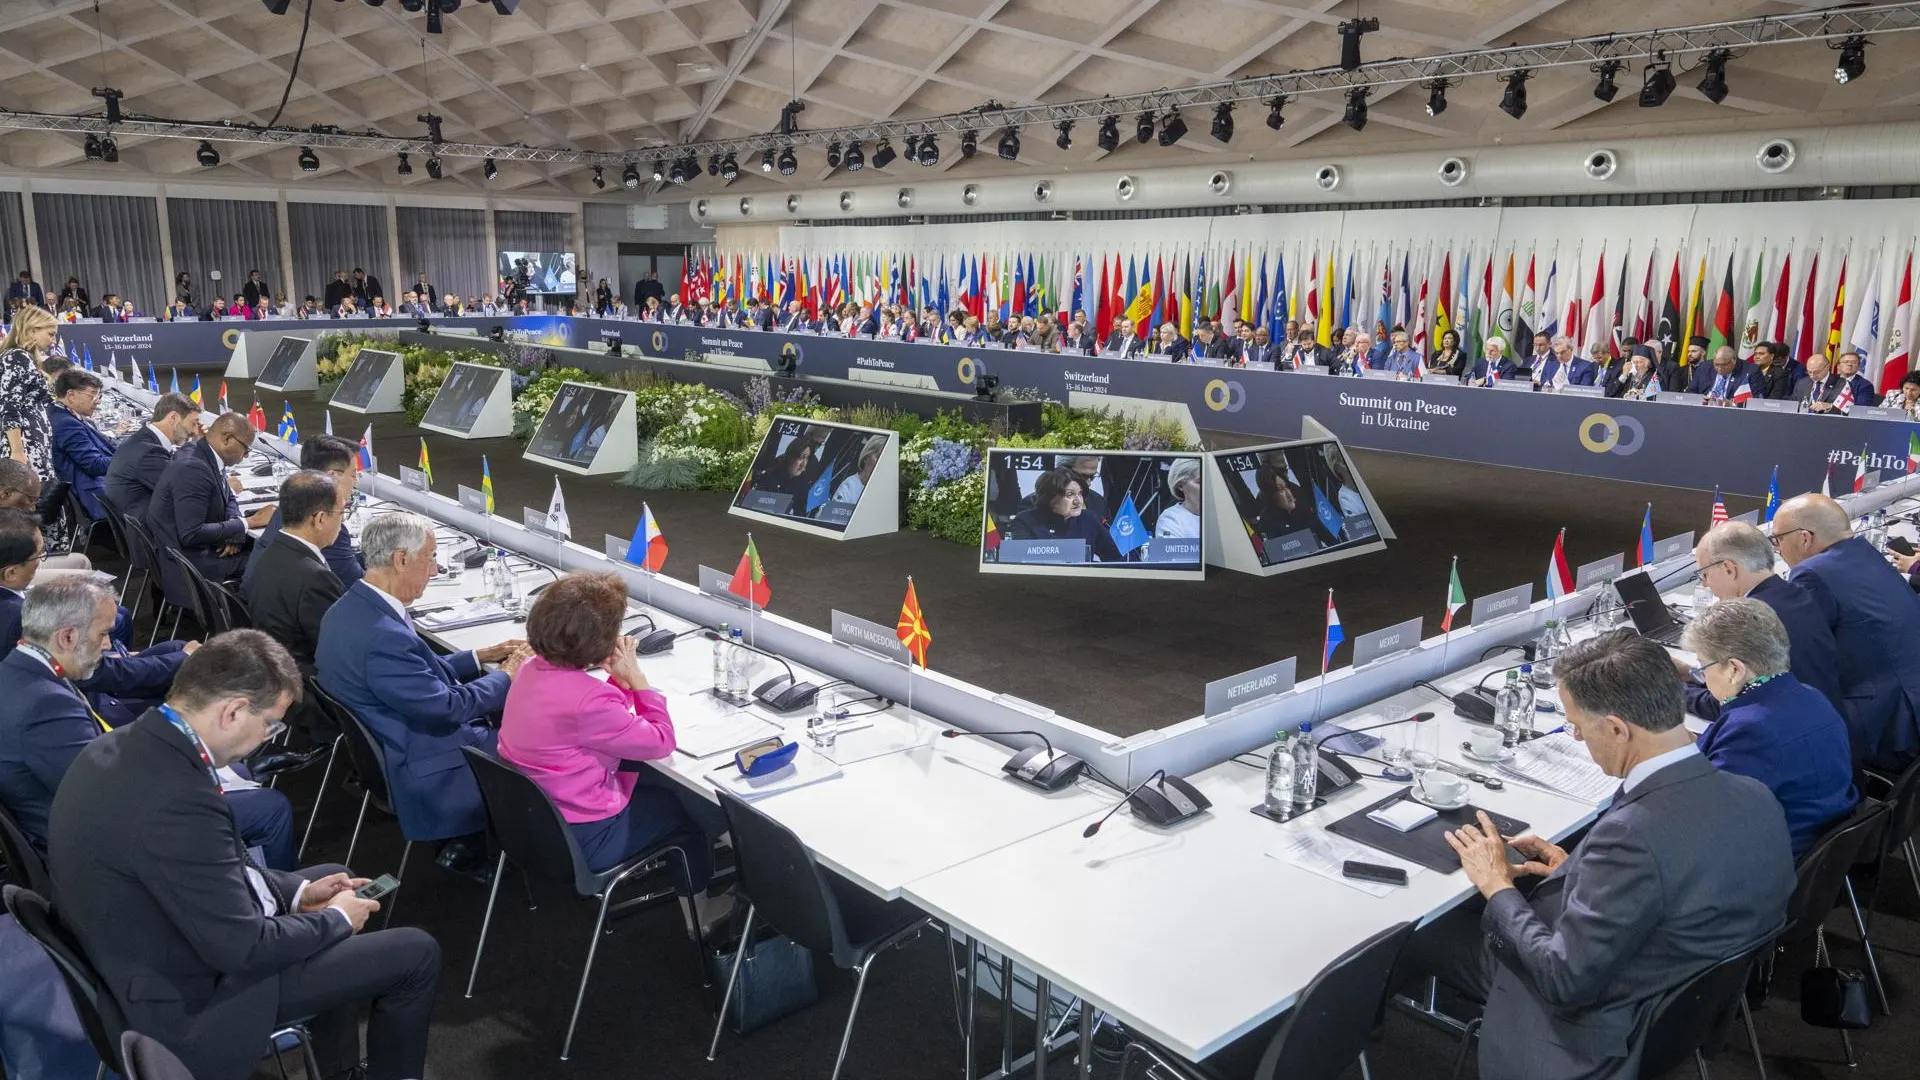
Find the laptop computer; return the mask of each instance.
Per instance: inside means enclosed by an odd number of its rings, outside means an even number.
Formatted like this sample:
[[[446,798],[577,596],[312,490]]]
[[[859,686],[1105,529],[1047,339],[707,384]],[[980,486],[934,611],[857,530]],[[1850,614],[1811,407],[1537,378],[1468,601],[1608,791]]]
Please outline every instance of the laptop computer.
[[[1685,623],[1677,619],[1665,602],[1648,574],[1644,571],[1615,578],[1614,585],[1637,632],[1642,636],[1664,645],[1677,645]]]

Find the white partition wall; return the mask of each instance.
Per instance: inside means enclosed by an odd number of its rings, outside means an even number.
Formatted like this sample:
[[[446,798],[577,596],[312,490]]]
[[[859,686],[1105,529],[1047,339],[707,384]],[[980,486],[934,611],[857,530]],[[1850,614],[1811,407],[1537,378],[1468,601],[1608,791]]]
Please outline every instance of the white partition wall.
[[[424,429],[464,439],[508,437],[512,433],[511,378],[505,368],[456,361],[452,366],[419,425]]]
[[[318,385],[314,339],[286,336],[275,342],[272,352],[261,365],[256,380],[256,386],[262,389],[284,392],[313,391]]]

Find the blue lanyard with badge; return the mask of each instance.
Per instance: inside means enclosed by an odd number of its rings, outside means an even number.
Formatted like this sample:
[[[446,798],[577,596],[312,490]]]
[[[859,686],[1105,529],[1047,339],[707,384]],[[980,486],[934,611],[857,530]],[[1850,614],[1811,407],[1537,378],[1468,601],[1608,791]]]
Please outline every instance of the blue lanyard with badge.
[[[187,738],[199,755],[209,774],[217,786],[219,782],[215,764],[212,760],[209,752],[198,735],[172,706],[163,703],[157,706],[158,711]]]

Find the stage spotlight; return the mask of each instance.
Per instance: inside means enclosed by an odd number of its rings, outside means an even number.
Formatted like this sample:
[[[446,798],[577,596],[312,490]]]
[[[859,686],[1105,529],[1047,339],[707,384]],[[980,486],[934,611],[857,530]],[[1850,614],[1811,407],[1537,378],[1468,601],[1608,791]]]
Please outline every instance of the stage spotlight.
[[[1625,61],[1617,59],[1607,59],[1591,69],[1598,75],[1598,81],[1593,92],[1594,97],[1601,102],[1612,102],[1619,91],[1615,81],[1616,73],[1627,66]]]
[[[416,116],[416,120],[427,126],[429,141],[435,144],[443,143],[442,128],[442,118],[435,114],[428,112]]]
[[[219,153],[210,142],[202,140],[196,150],[196,157],[201,166],[209,168],[219,166],[221,159]]]
[[[850,172],[860,171],[865,167],[866,159],[860,141],[856,140],[850,143],[845,152],[842,159],[843,166]]]
[[[89,133],[83,142],[83,151],[86,159],[90,161],[99,161],[102,157],[103,149],[100,137],[96,134]]]
[[[1136,136],[1137,142],[1144,144],[1152,139],[1154,132],[1154,116],[1150,111],[1141,113],[1136,122]]]
[[[1224,144],[1229,142],[1234,135],[1233,105],[1229,102],[1222,102],[1216,106],[1210,132],[1212,138]]]
[[[1265,124],[1272,130],[1278,131],[1285,123],[1283,112],[1286,102],[1285,96],[1277,96],[1269,101],[1269,111]]]
[[[303,146],[299,148],[298,161],[299,168],[304,172],[313,172],[319,169],[319,161],[317,156],[311,148]],[[115,160],[112,156],[107,160]]]
[[[414,171],[410,161],[408,153],[402,151],[398,156],[397,175],[406,176],[412,175]]]
[[[1709,50],[1704,59],[1706,71],[1698,85],[1700,93],[1714,104],[1721,104],[1730,92],[1726,79],[1726,65],[1732,54],[1730,50],[1724,49]]]
[[[1846,39],[1835,47],[1841,52],[1834,73],[1837,83],[1844,84],[1859,79],[1866,71],[1865,49],[1869,43],[1865,37],[1856,35]]]
[[[1337,29],[1342,41],[1341,47],[1340,68],[1345,71],[1357,70],[1362,64],[1360,45],[1360,38],[1367,33],[1377,31],[1380,26],[1378,18],[1357,18],[1350,21],[1339,23]]]
[[[593,169],[592,176],[592,182],[597,190],[604,190],[606,186],[603,169],[601,166],[596,165]]]
[[[688,179],[688,171],[685,158],[673,160],[669,168],[668,181],[676,185],[684,185]]]
[[[1097,144],[1102,151],[1110,153],[1116,149],[1119,143],[1118,119],[1110,114],[1103,119],[1100,125],[1097,138]]]
[[[899,156],[888,140],[882,140],[874,152],[871,164],[877,169],[886,168]]]
[[[729,152],[722,160],[719,170],[721,178],[726,182],[730,183],[738,178],[740,171],[736,156],[733,152]]]
[[[102,137],[101,144],[102,160],[107,163],[118,163],[119,155],[116,141],[111,136]],[[319,166],[316,158],[312,167],[306,171],[311,171]]]
[[[1344,123],[1356,132],[1362,131],[1368,122],[1368,97],[1370,92],[1367,87],[1354,87],[1348,93],[1346,106],[1343,118]]]
[[[707,172],[709,176],[719,176],[721,168],[721,155],[717,152],[710,155],[707,165]]]
[[[1188,129],[1181,114],[1176,110],[1170,110],[1161,126],[1158,137],[1159,146],[1170,147],[1186,134]]]
[[[498,170],[495,161],[492,157],[488,157],[484,160],[483,167],[483,175],[486,181],[493,181],[498,175]]]
[[[904,157],[910,162],[917,162],[919,158],[919,136],[915,134],[910,134],[906,137]]]
[[[793,147],[789,146],[784,148],[776,162],[777,169],[782,176],[792,176],[797,170],[797,160]]]
[[[635,190],[639,185],[639,175],[634,165],[630,162],[623,173],[623,182],[626,188]],[[650,177],[653,182],[660,182],[664,176],[664,160],[657,157],[652,162]]]
[[[1528,108],[1528,102],[1525,83],[1532,75],[1532,71],[1523,69],[1509,73],[1504,79],[1506,86],[1499,107],[1517,121],[1524,116]]]
[[[927,134],[921,138],[917,159],[923,167],[932,167],[938,164],[940,157],[940,151],[935,138],[933,134]]]
[[[1002,160],[1011,161],[1017,160],[1020,150],[1020,143],[1017,129],[1013,127],[1008,127],[1001,136],[997,145],[997,154]]]
[[[972,130],[967,130],[962,133],[960,144],[960,151],[963,159],[971,159],[977,151],[977,133]]]
[[[1070,120],[1062,120],[1056,126],[1057,133],[1056,142],[1057,148],[1064,151],[1071,149],[1072,143],[1071,130],[1074,123]]]
[[[841,144],[837,141],[831,141],[828,145],[825,154],[826,163],[831,170],[840,167],[842,161]]]
[[[1669,64],[1665,62],[1658,62],[1647,65],[1643,74],[1643,86],[1639,95],[1639,106],[1645,108],[1657,108],[1665,103],[1675,88],[1676,81]]]
[[[774,169],[775,152],[771,147],[763,151],[760,168],[762,172],[770,172]]]
[[[443,164],[439,156],[430,156],[426,162],[426,169],[430,178],[436,180],[442,179],[444,174]]]
[[[1429,98],[1425,109],[1427,117],[1435,117],[1445,112],[1448,103],[1446,97],[1447,81],[1443,79],[1435,79],[1425,84],[1429,91]]]

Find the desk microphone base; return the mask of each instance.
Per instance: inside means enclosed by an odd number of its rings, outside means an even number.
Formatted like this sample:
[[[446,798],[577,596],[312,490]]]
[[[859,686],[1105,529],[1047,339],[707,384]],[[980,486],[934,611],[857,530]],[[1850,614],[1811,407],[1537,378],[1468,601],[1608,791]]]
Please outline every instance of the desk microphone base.
[[[1297,805],[1288,810],[1273,809],[1261,804],[1250,807],[1250,812],[1275,823],[1283,823],[1311,813],[1327,804],[1327,798],[1317,796],[1310,805],[1303,807]]]

